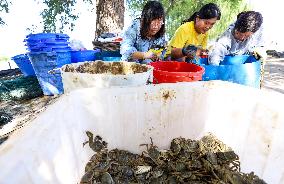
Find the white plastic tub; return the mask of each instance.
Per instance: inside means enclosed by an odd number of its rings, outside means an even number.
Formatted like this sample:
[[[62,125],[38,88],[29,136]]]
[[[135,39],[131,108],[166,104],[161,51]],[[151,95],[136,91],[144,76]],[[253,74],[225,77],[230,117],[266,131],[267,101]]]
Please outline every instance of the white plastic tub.
[[[151,136],[155,144],[161,148],[168,148],[171,139],[181,136],[187,138],[198,139],[208,132],[212,132],[222,141],[234,149],[240,157],[242,171],[247,172],[253,171],[268,183],[275,184],[284,184],[284,111],[283,107],[284,101],[282,94],[264,92],[251,88],[227,82],[212,81],[206,82],[201,81],[188,83],[168,84],[153,86],[114,88],[91,88],[73,91],[63,96],[36,119],[25,127],[14,134],[0,146],[0,183],[10,184],[15,183],[52,183],[77,184],[84,172],[84,168],[93,153],[88,146],[83,147],[82,143],[88,139],[84,131],[89,130],[102,136],[109,144],[109,148],[119,148],[139,153],[145,147],[138,147],[143,143],[150,143]]]
[[[120,75],[104,74],[98,74],[82,73],[68,72],[64,72],[64,68],[67,66],[64,66],[61,70],[63,86],[64,86],[64,92],[66,93],[77,89],[94,87],[103,88],[115,86],[139,86],[146,85],[148,81],[152,81],[153,75],[153,68],[152,66],[148,66],[144,65],[148,68],[147,72],[131,74]],[[85,63],[76,63],[71,65],[77,67]],[[125,64],[126,65],[135,64],[133,63],[125,62],[120,62]],[[107,62],[110,63],[112,62]]]

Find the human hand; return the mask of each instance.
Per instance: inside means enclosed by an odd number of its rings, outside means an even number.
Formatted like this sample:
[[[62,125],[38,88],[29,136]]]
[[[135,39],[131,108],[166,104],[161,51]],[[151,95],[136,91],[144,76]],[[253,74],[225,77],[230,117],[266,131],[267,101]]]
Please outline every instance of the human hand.
[[[154,53],[150,51],[146,52],[143,53],[144,59],[152,59],[150,60],[154,61],[158,60],[158,58],[157,54]]]
[[[197,47],[193,45],[189,45],[185,47],[182,50],[183,55],[189,58],[190,59],[194,59],[195,57],[208,56],[208,52],[209,52],[208,50]]]
[[[198,49],[196,46],[192,45],[189,45],[182,48],[182,54],[187,57],[191,59],[195,58],[195,57],[197,53]]]
[[[257,47],[253,49],[254,50],[250,52],[250,55],[254,56],[256,60],[266,60],[267,56],[266,49],[263,47]]]
[[[256,60],[258,60],[262,58],[260,54],[258,52],[254,51],[253,50],[252,55]]]
[[[198,48],[196,54],[196,56],[203,57],[208,57],[208,52],[210,52],[206,49]]]

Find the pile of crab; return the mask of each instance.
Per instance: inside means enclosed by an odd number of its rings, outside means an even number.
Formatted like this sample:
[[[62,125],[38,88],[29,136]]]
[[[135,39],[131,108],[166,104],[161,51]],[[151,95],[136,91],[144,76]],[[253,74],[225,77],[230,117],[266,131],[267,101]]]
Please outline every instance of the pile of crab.
[[[209,134],[203,137],[199,140],[194,140],[182,138],[176,138],[171,141],[171,145],[169,150],[160,150],[153,143],[151,138],[151,144],[145,145],[147,149],[140,155],[131,153],[127,151],[115,149],[108,151],[107,144],[100,136],[93,137],[92,132],[86,132],[90,140],[83,144],[88,143],[90,147],[95,153],[85,167],[85,174],[81,179],[80,184],[86,184],[101,183],[105,184],[134,183],[168,183],[170,184],[181,183],[204,184],[208,183],[213,184],[261,184],[266,183],[252,172],[248,174],[240,172],[240,164],[238,155],[213,135]]]

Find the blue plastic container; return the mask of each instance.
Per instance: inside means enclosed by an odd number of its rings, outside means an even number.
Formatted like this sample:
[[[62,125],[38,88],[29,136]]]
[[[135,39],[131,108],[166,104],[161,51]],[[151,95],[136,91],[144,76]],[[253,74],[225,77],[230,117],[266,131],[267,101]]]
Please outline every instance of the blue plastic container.
[[[72,63],[71,62],[71,53],[69,52],[32,52],[28,54],[32,63],[37,77],[40,85],[43,91],[44,95],[49,95],[62,94],[64,93],[61,75],[60,71],[56,71],[50,72],[52,70],[61,68],[63,65]]]
[[[260,88],[261,68],[261,62],[250,55],[245,62],[244,64],[232,65],[218,65],[220,66],[208,65],[208,63],[207,58],[201,58],[198,62],[199,64],[205,68],[205,73],[203,76],[202,80],[205,81],[216,80],[220,80],[227,81],[244,85],[249,86],[256,88]]]
[[[94,61],[98,59],[98,54],[100,51],[100,49],[95,49],[97,50],[89,50],[75,51],[71,51],[71,62],[74,63],[86,61]]]
[[[105,61],[112,61],[113,62],[122,60],[121,59],[121,57],[103,57],[102,60]]]
[[[221,63],[220,61],[220,65],[240,65],[245,63],[249,57],[249,55],[240,55],[232,56],[227,55]]]
[[[95,54],[97,55],[97,59],[102,60],[105,58],[107,60],[108,58],[110,62],[110,59],[114,59],[117,60],[117,59],[122,57],[120,53],[120,51],[102,51],[102,52]]]
[[[25,77],[26,76],[34,76],[36,75],[32,65],[30,61],[28,56],[25,54],[19,54],[21,55],[17,55],[11,58],[17,65]]]

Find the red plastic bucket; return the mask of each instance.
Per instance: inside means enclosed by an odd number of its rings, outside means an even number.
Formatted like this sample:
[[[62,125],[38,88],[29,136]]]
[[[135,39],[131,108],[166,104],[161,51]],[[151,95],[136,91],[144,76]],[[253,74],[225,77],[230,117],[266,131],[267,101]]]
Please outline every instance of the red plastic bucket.
[[[166,61],[163,61],[159,62],[153,62],[149,64],[154,67],[154,71],[153,72],[154,78],[153,82],[156,84],[161,83],[168,83],[185,82],[189,82],[202,80],[202,75],[204,74],[205,70],[204,68],[198,65],[191,63],[182,62]]]

